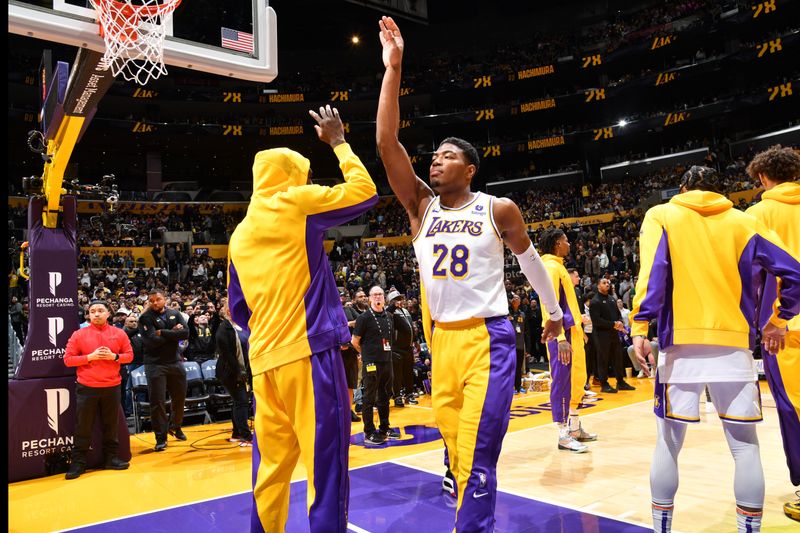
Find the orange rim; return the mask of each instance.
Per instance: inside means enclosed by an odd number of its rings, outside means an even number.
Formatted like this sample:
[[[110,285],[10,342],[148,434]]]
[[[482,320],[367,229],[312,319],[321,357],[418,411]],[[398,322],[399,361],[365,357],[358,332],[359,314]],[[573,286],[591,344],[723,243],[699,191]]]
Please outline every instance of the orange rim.
[[[136,41],[138,38],[138,26],[143,17],[151,17],[170,13],[180,5],[181,0],[168,0],[159,4],[135,6],[128,3],[115,0],[97,0],[95,4],[97,10],[107,13],[114,23],[120,30],[117,34],[121,41]],[[100,37],[105,37],[105,28],[98,18],[99,31]]]

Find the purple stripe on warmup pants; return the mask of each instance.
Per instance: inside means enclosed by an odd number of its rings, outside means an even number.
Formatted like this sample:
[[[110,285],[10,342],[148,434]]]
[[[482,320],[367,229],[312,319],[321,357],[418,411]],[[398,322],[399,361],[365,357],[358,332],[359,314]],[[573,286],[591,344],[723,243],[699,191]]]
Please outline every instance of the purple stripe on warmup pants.
[[[568,364],[564,365],[559,359],[558,354],[558,340],[552,340],[547,343],[552,378],[550,394],[552,420],[557,423],[566,423],[568,419],[571,399],[571,381],[572,359]],[[571,332],[566,329],[565,334],[568,342],[571,342]]]
[[[495,522],[494,513],[497,495],[496,467],[505,434],[507,430],[510,416],[510,408],[513,396],[513,383],[516,361],[515,331],[506,317],[493,317],[485,320],[490,340],[490,370],[484,406],[478,428],[471,472],[460,508],[456,518],[456,530],[460,533],[493,531]]]
[[[315,499],[309,511],[309,519],[311,532],[345,533],[347,529],[349,490],[349,457],[348,452],[351,428],[350,405],[345,373],[339,347],[311,355],[313,389],[315,405],[314,479]],[[254,436],[252,482],[254,488],[260,458],[257,441],[258,433],[257,427]],[[251,532],[264,532],[259,520],[254,498],[251,513]]]
[[[796,486],[800,485],[800,443],[800,422],[795,408],[788,397],[776,357],[769,356],[764,358],[764,365],[766,377],[771,391],[776,403],[779,422],[791,483]]]
[[[310,509],[310,523],[312,532],[334,532],[343,533],[347,531],[349,491],[349,448],[351,427],[350,404],[345,372],[339,346],[311,356],[315,401],[316,431],[314,457],[314,482],[316,493],[316,498]]]

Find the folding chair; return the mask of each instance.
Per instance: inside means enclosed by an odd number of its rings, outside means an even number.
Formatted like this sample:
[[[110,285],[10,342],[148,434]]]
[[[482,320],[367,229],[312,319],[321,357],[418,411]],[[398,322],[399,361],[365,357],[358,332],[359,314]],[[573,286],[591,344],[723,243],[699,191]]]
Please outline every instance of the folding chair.
[[[232,414],[232,399],[220,381],[216,378],[216,369],[217,359],[212,359],[201,363],[201,370],[206,390],[210,397],[209,411],[213,420],[215,421],[231,419]]]
[[[200,366],[197,362],[190,361],[186,361],[182,363],[186,372],[187,382],[187,390],[184,411],[184,420],[198,416],[202,416],[202,420],[201,424],[210,423],[211,419],[208,410],[209,396],[206,391]]]

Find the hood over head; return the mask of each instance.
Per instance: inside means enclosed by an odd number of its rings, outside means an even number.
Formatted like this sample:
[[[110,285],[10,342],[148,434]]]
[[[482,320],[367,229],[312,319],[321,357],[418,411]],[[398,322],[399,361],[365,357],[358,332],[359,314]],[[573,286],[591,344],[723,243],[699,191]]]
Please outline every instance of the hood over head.
[[[253,197],[260,197],[265,198],[270,197],[279,192],[284,192],[293,186],[306,185],[310,166],[310,161],[299,153],[287,148],[275,148],[258,152],[254,158],[253,169]]]

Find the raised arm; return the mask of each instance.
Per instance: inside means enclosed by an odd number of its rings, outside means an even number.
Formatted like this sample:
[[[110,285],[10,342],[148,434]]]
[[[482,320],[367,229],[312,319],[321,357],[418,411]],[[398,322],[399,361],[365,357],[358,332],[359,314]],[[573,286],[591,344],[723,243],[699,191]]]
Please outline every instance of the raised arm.
[[[384,166],[390,186],[397,197],[408,213],[411,224],[412,234],[416,234],[423,214],[434,194],[430,187],[416,176],[409,157],[398,137],[400,116],[399,103],[402,58],[404,42],[398,27],[391,17],[384,17],[379,21],[380,31],[380,39],[383,49],[382,55],[385,68],[379,99],[376,126],[376,140],[378,151]]]

